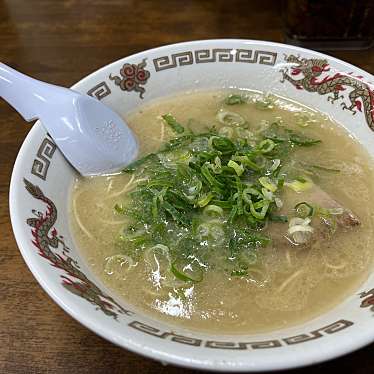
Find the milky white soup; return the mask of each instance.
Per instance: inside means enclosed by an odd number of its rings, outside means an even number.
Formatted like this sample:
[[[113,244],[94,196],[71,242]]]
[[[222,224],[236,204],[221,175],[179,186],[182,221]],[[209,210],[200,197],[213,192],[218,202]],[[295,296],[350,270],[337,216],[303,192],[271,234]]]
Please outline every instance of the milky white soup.
[[[186,328],[213,333],[243,334],[256,333],[287,327],[309,320],[332,308],[357,289],[366,278],[372,263],[373,223],[373,170],[371,160],[360,144],[329,118],[315,110],[274,96],[264,96],[254,92],[200,92],[165,98],[142,107],[125,118],[139,139],[142,156],[153,154],[121,175],[77,179],[71,195],[71,223],[77,246],[96,275],[121,298],[153,317]]]

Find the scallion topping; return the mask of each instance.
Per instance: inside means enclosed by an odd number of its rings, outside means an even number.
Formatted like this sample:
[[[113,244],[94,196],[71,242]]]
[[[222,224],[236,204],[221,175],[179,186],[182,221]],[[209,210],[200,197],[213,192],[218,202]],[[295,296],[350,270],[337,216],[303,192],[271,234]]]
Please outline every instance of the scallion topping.
[[[267,153],[271,152],[274,148],[276,144],[275,143],[275,142],[270,139],[266,139],[262,141],[259,144],[258,148],[261,153]]]
[[[298,217],[303,218],[312,217],[314,212],[314,210],[313,206],[305,202],[299,202],[294,208],[298,216]]]
[[[223,110],[220,110],[217,114],[216,118],[221,124],[228,125],[243,125],[245,122],[244,118],[237,113]]]
[[[304,192],[312,188],[313,187],[313,183],[309,178],[305,177],[298,177],[298,178],[290,182],[285,182],[284,185],[290,188],[296,192],[301,193],[299,192]]]
[[[246,119],[237,113],[220,110],[217,115],[218,122],[224,125],[219,129],[211,128],[199,134],[188,130],[170,113],[162,116],[163,121],[173,130],[175,136],[163,144],[158,151],[147,155],[126,168],[125,172],[131,172],[138,182],[124,200],[114,206],[116,213],[126,215],[128,222],[118,239],[118,245],[124,255],[136,261],[145,261],[153,271],[160,265],[158,281],[168,287],[172,287],[202,280],[206,269],[213,267],[234,276],[246,276],[251,266],[261,260],[260,251],[271,240],[258,232],[264,230],[269,220],[284,224],[289,218],[276,212],[283,207],[282,194],[284,186],[299,192],[306,191],[314,185],[310,178],[302,176],[288,175],[286,168],[291,153],[303,146],[312,146],[321,142],[288,128],[279,118],[252,132],[248,130]],[[310,218],[313,214],[308,203],[302,202],[294,208],[301,221],[289,220],[289,234],[295,242],[300,243],[313,231],[305,219]],[[241,98],[233,95],[228,98],[227,105],[241,104]],[[259,105],[270,110],[275,102],[269,97]],[[335,211],[326,213],[331,216],[340,212]]]
[[[174,117],[170,114],[166,114],[162,116],[163,120],[168,124],[175,133],[180,134],[184,132],[185,131],[183,126],[178,122],[177,121],[175,117]]]
[[[241,165],[232,160],[230,160],[227,165],[228,167],[233,168],[238,176],[240,176],[242,175],[244,171],[244,167]]]
[[[212,204],[211,204],[207,206],[206,206],[203,212],[206,215],[210,217],[222,217],[224,214],[224,212],[222,208],[216,205]]]
[[[277,186],[274,182],[271,181],[269,177],[260,177],[259,180],[260,184],[267,189],[272,192],[274,192],[276,191],[278,187]]]
[[[225,98],[224,103],[227,105],[232,105],[243,104],[247,102],[249,100],[243,95],[235,94],[231,94]]]

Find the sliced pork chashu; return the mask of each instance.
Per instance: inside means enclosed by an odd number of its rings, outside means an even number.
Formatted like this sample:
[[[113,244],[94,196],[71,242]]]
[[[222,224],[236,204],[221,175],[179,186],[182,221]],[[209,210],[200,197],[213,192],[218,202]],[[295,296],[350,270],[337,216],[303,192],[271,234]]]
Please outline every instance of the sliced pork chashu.
[[[330,195],[317,185],[314,184],[310,189],[301,193],[298,193],[289,188],[284,188],[282,195],[283,206],[279,214],[286,215],[291,219],[296,216],[295,206],[300,203],[305,202],[312,206],[315,211],[314,215],[305,221],[309,228],[305,235],[306,240],[300,240],[300,242],[293,240],[293,236],[289,234],[289,225],[283,224],[277,224],[273,225],[271,236],[274,244],[277,245],[302,244],[306,245],[310,244],[314,241],[328,239],[334,232],[352,229],[360,224],[359,217],[350,210],[331,197]],[[301,219],[295,224],[303,224]]]

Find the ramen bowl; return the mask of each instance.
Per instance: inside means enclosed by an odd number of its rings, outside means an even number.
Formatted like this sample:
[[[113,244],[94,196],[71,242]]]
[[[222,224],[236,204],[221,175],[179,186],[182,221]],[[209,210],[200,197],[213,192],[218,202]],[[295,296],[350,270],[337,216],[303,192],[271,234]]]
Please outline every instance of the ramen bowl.
[[[244,335],[221,335],[189,330],[154,319],[117,296],[94,275],[75,245],[69,224],[69,194],[77,173],[65,159],[41,124],[37,121],[22,145],[15,164],[10,187],[10,211],[14,233],[21,252],[28,266],[45,291],[70,315],[92,331],[121,347],[162,362],[187,367],[219,371],[259,371],[283,369],[313,364],[346,354],[374,341],[374,274],[370,275],[364,283],[336,307],[308,322],[291,327],[260,334]],[[294,100],[330,115],[361,143],[372,158],[374,154],[373,92],[370,87],[372,76],[356,67],[331,57],[313,51],[270,42],[232,39],[189,42],[161,47],[124,58],[106,66],[78,82],[71,88],[100,100],[124,116],[135,108],[157,98],[182,92],[207,89],[240,88],[270,92]],[[362,110],[353,115],[352,111],[343,110],[342,102],[349,108]],[[359,96],[349,96],[359,86]]]

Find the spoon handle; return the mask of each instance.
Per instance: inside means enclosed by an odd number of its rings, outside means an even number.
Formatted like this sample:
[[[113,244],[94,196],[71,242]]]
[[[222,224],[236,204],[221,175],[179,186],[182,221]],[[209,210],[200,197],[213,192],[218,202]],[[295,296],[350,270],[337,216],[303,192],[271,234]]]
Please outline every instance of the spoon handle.
[[[30,85],[33,85],[33,79],[17,71],[2,63],[0,63],[0,96],[18,111],[27,122],[37,118],[36,110],[40,104],[41,98],[34,95],[30,89]]]
[[[41,114],[50,106],[46,105],[57,98],[57,96],[63,97],[65,88],[55,86],[32,78],[19,72],[0,62],[0,96],[12,106],[27,121],[31,121],[40,118]]]

